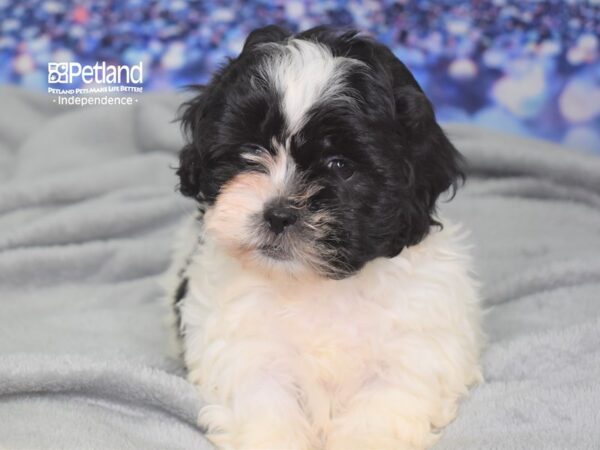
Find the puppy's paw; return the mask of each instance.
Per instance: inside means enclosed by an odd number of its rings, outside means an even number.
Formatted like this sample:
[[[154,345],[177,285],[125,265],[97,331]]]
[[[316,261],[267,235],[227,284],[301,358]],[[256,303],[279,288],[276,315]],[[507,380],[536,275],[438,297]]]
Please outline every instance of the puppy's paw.
[[[335,432],[328,437],[325,450],[423,450],[428,447],[415,445],[409,442],[403,441],[400,437],[389,434],[349,433]]]
[[[440,436],[433,431],[429,421],[426,416],[412,416],[408,414],[402,415],[398,408],[389,408],[385,411],[384,404],[370,410],[366,404],[361,404],[360,407],[350,410],[335,420],[327,438],[325,450],[423,450],[432,447]]]
[[[289,435],[284,436],[276,430],[253,430],[252,433],[233,434],[231,435],[223,433],[211,434],[207,435],[208,439],[220,450],[316,450],[316,447],[310,446],[306,440],[299,436]]]
[[[205,430],[206,436],[218,450],[313,450],[317,448],[310,434],[305,432],[305,424],[292,422],[284,423],[257,410],[253,417],[248,417],[240,421],[230,409],[217,405],[210,405],[203,408],[200,413],[198,422],[202,429]]]

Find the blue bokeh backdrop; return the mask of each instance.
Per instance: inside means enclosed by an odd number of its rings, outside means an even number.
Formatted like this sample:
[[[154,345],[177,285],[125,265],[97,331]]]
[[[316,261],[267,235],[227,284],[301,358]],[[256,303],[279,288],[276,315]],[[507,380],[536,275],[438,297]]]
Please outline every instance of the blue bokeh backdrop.
[[[247,34],[256,27],[276,23],[297,31],[323,24],[354,27],[367,31],[386,44],[409,66],[435,105],[439,118],[444,121],[466,121],[510,132],[550,139],[583,151],[600,152],[600,0],[480,0],[404,1],[342,0],[232,1],[137,0],[117,1],[0,0],[0,82],[15,84],[38,90],[47,89],[47,62],[52,61],[76,61],[86,65],[101,61],[117,64],[144,62],[145,90],[169,90],[189,84],[206,82],[212,72],[229,57],[237,55]]]

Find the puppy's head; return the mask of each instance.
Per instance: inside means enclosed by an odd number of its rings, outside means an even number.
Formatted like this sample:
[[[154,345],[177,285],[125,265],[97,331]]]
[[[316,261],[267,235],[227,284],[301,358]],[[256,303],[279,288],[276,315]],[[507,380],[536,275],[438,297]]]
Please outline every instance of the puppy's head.
[[[332,278],[341,278],[356,272],[367,262],[378,257],[392,257],[423,239],[434,224],[435,203],[439,195],[454,185],[456,179],[461,177],[460,156],[436,123],[432,106],[407,68],[384,46],[354,32],[338,32],[322,26],[293,36],[279,27],[271,26],[251,32],[239,57],[229,62],[194,99],[185,104],[182,119],[189,143],[181,150],[179,171],[181,193],[196,199],[206,207],[205,223],[207,232],[233,255],[259,269],[282,271],[291,274],[310,273]]]

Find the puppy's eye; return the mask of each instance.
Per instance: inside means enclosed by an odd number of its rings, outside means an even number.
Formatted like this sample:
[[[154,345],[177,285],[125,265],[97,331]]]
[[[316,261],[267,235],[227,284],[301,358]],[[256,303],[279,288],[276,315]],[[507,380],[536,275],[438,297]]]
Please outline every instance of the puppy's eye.
[[[340,177],[345,180],[349,179],[354,173],[354,168],[351,162],[342,158],[332,158],[327,161],[326,165],[328,169],[336,174]]]

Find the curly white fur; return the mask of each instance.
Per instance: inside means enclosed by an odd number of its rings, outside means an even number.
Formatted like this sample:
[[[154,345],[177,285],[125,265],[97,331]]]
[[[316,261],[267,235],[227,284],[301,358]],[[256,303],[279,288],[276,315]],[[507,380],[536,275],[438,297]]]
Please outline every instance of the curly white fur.
[[[207,435],[220,449],[277,450],[376,450],[421,449],[431,446],[439,436],[439,429],[455,418],[458,398],[467,392],[468,386],[482,380],[478,359],[481,341],[477,287],[469,273],[469,260],[457,227],[448,224],[441,230],[434,229],[420,244],[406,249],[395,258],[379,258],[370,262],[358,273],[344,280],[282,276],[250,270],[227,252],[211,234],[191,221],[178,248],[193,249],[195,236],[202,231],[204,242],[195,252],[187,269],[188,290],[181,307],[184,352],[190,381],[195,384],[206,403],[199,416],[199,423],[207,429]]]

